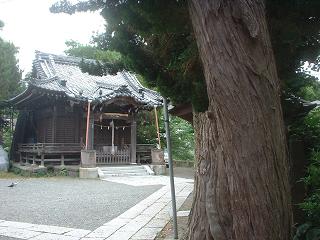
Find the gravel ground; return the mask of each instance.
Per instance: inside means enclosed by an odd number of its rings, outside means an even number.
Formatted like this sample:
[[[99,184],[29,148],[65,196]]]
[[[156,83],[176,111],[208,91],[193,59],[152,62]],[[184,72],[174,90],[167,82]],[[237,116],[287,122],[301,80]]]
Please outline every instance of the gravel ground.
[[[160,188],[162,186],[151,186],[135,187],[121,184],[98,180],[86,180],[74,178],[31,178],[27,179],[14,179],[19,182],[14,188],[6,187],[13,181],[6,179],[0,179],[0,219],[5,220],[68,227],[93,230],[119,215],[139,202]]]

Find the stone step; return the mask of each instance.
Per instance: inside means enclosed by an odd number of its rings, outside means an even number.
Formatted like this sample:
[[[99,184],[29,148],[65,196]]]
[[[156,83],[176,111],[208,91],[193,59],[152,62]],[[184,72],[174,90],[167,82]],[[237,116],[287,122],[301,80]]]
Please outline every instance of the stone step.
[[[110,166],[108,166],[100,167],[100,169],[99,174],[100,178],[112,177],[117,176],[143,176],[151,174],[153,174],[153,172],[147,171],[147,169],[143,166]]]
[[[146,169],[142,166],[106,166],[108,167],[104,166],[101,166],[100,169],[103,170],[117,170],[119,169],[124,170],[139,169]]]
[[[149,174],[146,172],[144,173],[106,173],[105,175],[105,172],[102,178],[113,177],[118,177],[133,176],[144,176]]]
[[[134,169],[123,170],[119,169],[115,169],[113,170],[102,170],[103,173],[141,173],[148,172],[144,169],[136,169],[138,170]]]

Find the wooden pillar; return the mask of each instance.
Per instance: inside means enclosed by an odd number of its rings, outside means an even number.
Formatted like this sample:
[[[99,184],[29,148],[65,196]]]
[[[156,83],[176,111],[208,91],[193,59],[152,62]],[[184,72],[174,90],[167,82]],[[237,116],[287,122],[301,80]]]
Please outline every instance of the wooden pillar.
[[[61,154],[61,166],[64,166],[65,165],[64,158],[64,154]]]
[[[134,114],[133,119],[131,125],[131,163],[136,163],[136,153],[137,131],[136,117]]]
[[[41,157],[41,166],[44,167],[44,154],[42,152]]]
[[[58,106],[54,105],[53,110],[52,125],[52,136],[51,143],[55,143],[56,129],[56,124],[57,120],[56,122],[57,114],[57,107]]]
[[[88,102],[87,120],[86,131],[86,150],[91,150],[93,149],[94,135],[94,116],[90,109],[90,102]]]

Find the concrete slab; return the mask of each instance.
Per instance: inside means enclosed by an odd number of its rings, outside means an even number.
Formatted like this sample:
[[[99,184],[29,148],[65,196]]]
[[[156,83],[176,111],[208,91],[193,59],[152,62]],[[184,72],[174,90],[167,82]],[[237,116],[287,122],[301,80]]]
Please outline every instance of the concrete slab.
[[[145,227],[140,230],[129,239],[140,240],[153,240],[162,229],[162,227],[157,228],[153,228]]]
[[[41,233],[28,230],[24,229],[15,228],[11,227],[1,227],[0,230],[0,235],[3,236],[15,238],[22,239],[29,239],[38,235],[41,234]]]
[[[42,233],[44,234],[41,234],[35,237],[29,239],[32,240],[80,240],[80,238],[79,237],[75,237],[62,235],[47,233]]]
[[[75,229],[73,230],[72,230],[64,234],[64,235],[68,236],[79,237],[84,237],[90,233],[92,231],[88,230],[79,229]]]
[[[178,217],[188,217],[190,215],[190,211],[178,211],[177,214]]]
[[[69,228],[61,227],[45,225],[33,225],[33,226],[26,228],[29,230],[40,232],[50,233],[55,234],[63,234],[73,230],[75,229]]]
[[[81,240],[103,240],[106,238],[95,238],[87,237],[83,237],[85,238],[81,238]]]
[[[110,226],[106,225],[108,226],[102,226],[93,231],[89,234],[88,233],[87,237],[91,237],[106,238],[113,234],[115,232],[121,227],[117,226]]]

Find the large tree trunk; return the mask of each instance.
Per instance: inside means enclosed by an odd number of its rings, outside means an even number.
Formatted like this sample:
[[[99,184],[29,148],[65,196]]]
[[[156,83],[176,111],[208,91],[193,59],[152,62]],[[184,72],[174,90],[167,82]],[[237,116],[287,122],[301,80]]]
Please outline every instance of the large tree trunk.
[[[292,215],[291,210],[289,182],[289,174],[284,127],[280,102],[280,86],[266,23],[264,0],[190,0],[189,9],[204,69],[209,100],[209,108],[207,112],[195,114],[194,121],[196,132],[196,156],[197,160],[194,201],[189,226],[189,239],[196,240],[208,239],[221,240],[228,240],[232,239],[241,240],[289,240],[291,236]]]

